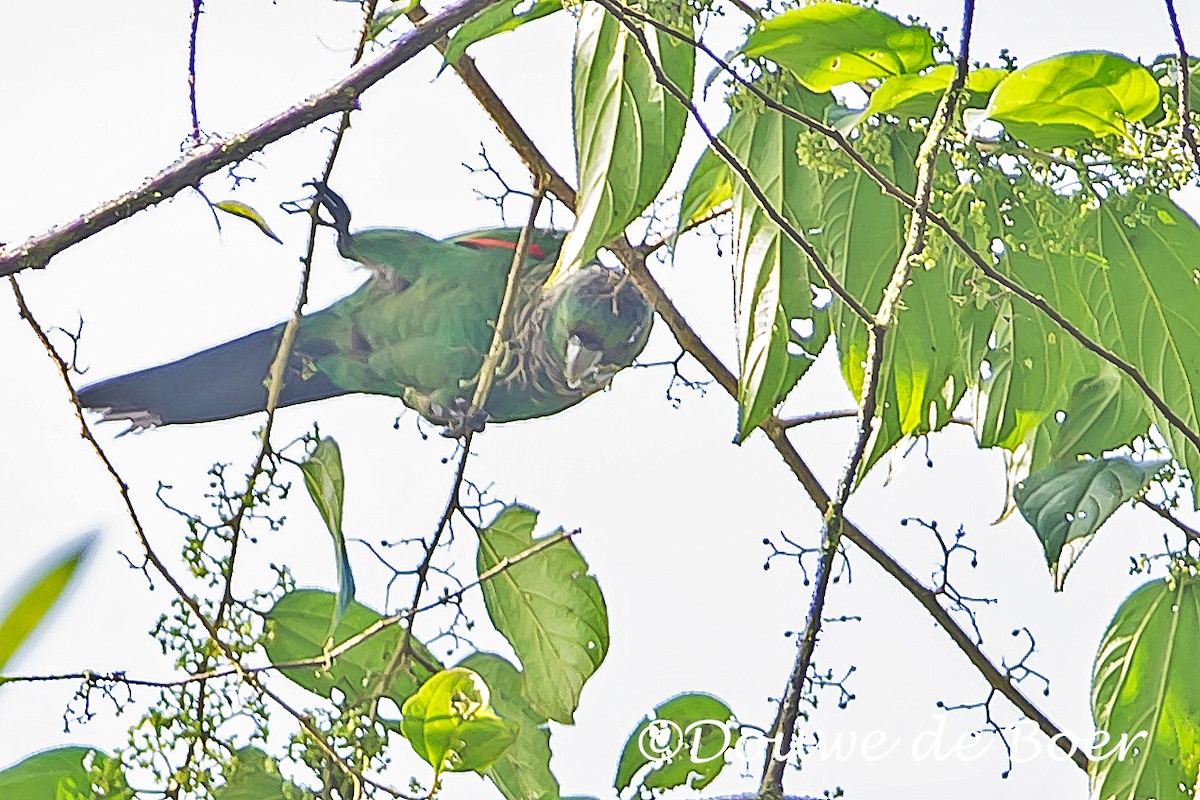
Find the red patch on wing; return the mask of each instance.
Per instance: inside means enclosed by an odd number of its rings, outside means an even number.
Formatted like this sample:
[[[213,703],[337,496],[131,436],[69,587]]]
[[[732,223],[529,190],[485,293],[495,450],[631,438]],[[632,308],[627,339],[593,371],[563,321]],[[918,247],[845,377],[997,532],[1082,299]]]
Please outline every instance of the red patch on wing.
[[[516,243],[494,238],[484,237],[475,238],[460,240],[459,244],[481,248],[500,248],[515,252],[516,250]],[[546,254],[538,244],[532,242],[528,249],[529,254],[538,259],[545,258]]]

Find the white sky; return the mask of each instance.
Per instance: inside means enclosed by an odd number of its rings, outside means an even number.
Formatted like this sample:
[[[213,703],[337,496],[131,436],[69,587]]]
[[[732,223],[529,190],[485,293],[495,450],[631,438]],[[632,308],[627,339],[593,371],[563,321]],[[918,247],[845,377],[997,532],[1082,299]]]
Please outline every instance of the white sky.
[[[608,661],[585,690],[576,728],[554,727],[555,768],[565,793],[609,797],[619,749],[643,713],[678,691],[699,690],[719,695],[746,721],[766,727],[792,660],[793,642],[783,634],[800,626],[809,600],[796,569],[781,562],[764,574],[762,537],[815,540],[819,517],[761,435],[735,448],[735,405],[713,384],[704,396],[684,390],[678,410],[664,399],[670,369],[626,371],[611,391],[555,418],[493,427],[478,439],[468,475],[503,499],[515,498],[542,510],[542,529],[582,527],[581,547],[606,594],[613,637]],[[189,2],[129,1],[112,4],[0,3],[0,176],[0,241],[19,241],[137,185],[176,157],[189,129],[185,73]],[[213,175],[203,186],[213,200],[234,196],[262,211],[287,245],[281,247],[232,217],[219,235],[202,200],[188,193],[104,232],[21,281],[44,326],[86,324],[81,356],[92,380],[168,360],[279,321],[294,303],[304,227],[276,209],[321,169],[329,135],[316,128],[277,144],[238,171],[255,179],[232,196],[227,178]],[[1129,554],[1160,549],[1162,524],[1146,512],[1120,511],[1077,566],[1064,594],[1053,595],[1036,538],[1019,518],[993,527],[1004,493],[1000,457],[978,451],[962,428],[935,436],[928,470],[921,450],[876,468],[850,506],[851,518],[924,579],[939,561],[928,533],[898,522],[909,515],[938,520],[947,533],[963,524],[981,557],[977,570],[960,563],[952,574],[961,592],[1004,600],[979,612],[989,655],[1015,661],[1025,648],[1009,631],[1028,625],[1038,641],[1031,665],[1053,680],[1049,698],[1031,681],[1025,689],[1063,728],[1087,738],[1089,671],[1097,642],[1119,601],[1144,579],[1127,575]],[[138,548],[113,486],[81,441],[57,376],[5,291],[0,291],[1,421],[0,596],[59,546],[90,529],[104,532],[97,554],[51,624],[9,668],[15,674],[124,669],[140,677],[167,678],[170,667],[146,633],[170,597],[124,565]],[[980,712],[943,713],[935,705],[983,701],[986,686],[911,599],[856,552],[852,584],[835,584],[828,615],[860,615],[863,621],[831,626],[823,635],[819,664],[838,673],[856,664],[849,688],[858,698],[841,712],[830,696],[812,719],[825,738],[883,731],[896,750],[887,759],[815,759],[787,778],[790,791],[817,795],[840,784],[852,798],[1084,797],[1087,781],[1076,766],[1042,754],[1001,780],[1004,760],[997,745],[980,759],[913,760],[913,740],[944,725],[946,744],[983,725]],[[480,143],[514,183],[523,177],[499,136],[450,72],[435,80],[439,60],[431,53],[410,63],[364,96],[332,182],[355,211],[355,226],[395,225],[441,235],[497,223],[496,211],[472,192],[496,188],[460,163],[478,164]],[[199,81],[202,127],[232,134],[326,86],[345,70],[356,29],[354,4],[209,0],[202,22]],[[277,442],[286,442],[318,422],[342,444],[348,478],[346,529],[372,540],[426,533],[435,521],[452,477],[440,461],[453,447],[437,436],[422,441],[409,414],[394,432],[398,400],[351,397],[279,412]],[[1007,46],[1025,63],[1061,51],[1102,48],[1147,58],[1172,47],[1162,3],[981,2],[972,53],[986,59]],[[182,526],[153,499],[159,480],[173,485],[176,503],[199,510],[209,464],[226,461],[239,476],[255,449],[256,418],[115,438],[119,425],[98,434],[130,486],[161,553],[177,551]],[[569,81],[572,22],[563,14],[473,50],[482,69],[561,171],[572,175]],[[70,742],[118,747],[136,712],[115,717],[111,703],[96,702],[94,721],[64,734],[61,714],[76,687],[63,683],[0,689],[0,766],[40,748]],[[728,264],[714,256],[711,240],[693,240],[656,272],[700,333],[732,365]],[[331,587],[334,576],[327,533],[297,485],[282,534],[260,533],[253,562],[286,561],[301,585]],[[800,449],[831,488],[851,439],[849,423],[808,426],[796,437]],[[312,309],[342,297],[360,279],[324,236],[314,277]],[[807,378],[789,410],[846,407],[850,401],[828,359]],[[915,13],[958,34],[957,2],[884,2],[893,14]],[[382,607],[382,575],[361,546],[351,546],[363,602]],[[751,790],[760,765],[756,759],[740,777],[735,764],[708,794]],[[644,359],[672,359],[678,349],[660,324]],[[448,778],[446,798],[477,797],[475,778]],[[701,146],[693,134],[673,185],[680,188]],[[405,754],[395,782],[427,773]],[[1184,31],[1200,44],[1200,16],[1191,13]],[[480,648],[503,648],[499,636],[475,633]],[[469,566],[472,551],[464,536],[453,560]]]

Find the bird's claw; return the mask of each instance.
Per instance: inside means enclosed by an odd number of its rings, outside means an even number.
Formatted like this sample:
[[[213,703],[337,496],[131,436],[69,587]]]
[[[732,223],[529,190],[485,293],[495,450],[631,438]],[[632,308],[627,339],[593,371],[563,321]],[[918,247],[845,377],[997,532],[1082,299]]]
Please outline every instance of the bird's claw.
[[[333,228],[337,234],[339,252],[343,257],[351,258],[350,251],[351,237],[349,227],[351,219],[351,212],[344,199],[334,192],[323,182],[311,181],[303,185],[313,187],[315,191],[315,199],[329,214],[331,219],[327,221],[318,214],[317,219],[318,224]]]
[[[482,432],[489,418],[488,413],[483,409],[473,406],[470,401],[463,398],[457,398],[447,407],[436,407],[436,412],[447,427],[442,433],[444,437],[457,439],[473,433]]]

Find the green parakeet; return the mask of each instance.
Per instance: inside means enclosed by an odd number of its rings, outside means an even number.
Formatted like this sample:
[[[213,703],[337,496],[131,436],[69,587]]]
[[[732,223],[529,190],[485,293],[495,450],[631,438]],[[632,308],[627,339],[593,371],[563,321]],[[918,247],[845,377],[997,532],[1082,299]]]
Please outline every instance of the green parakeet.
[[[607,386],[616,372],[631,364],[646,344],[652,321],[652,308],[622,272],[594,263],[546,287],[565,233],[551,230],[535,230],[516,288],[510,337],[484,409],[469,408],[479,370],[490,345],[520,231],[514,228],[484,229],[440,240],[409,230],[388,227],[349,232],[350,213],[342,199],[322,186],[317,190],[337,232],[339,253],[367,267],[371,276],[359,289],[325,309],[302,318],[287,369],[279,405],[290,405],[350,393],[393,395],[435,424],[450,426],[453,432],[479,428],[485,420],[500,422],[553,415]],[[127,420],[135,428],[226,419],[264,410],[266,403],[266,377],[282,335],[282,323],[164,365],[101,381],[78,391],[82,406],[103,412],[103,420]]]

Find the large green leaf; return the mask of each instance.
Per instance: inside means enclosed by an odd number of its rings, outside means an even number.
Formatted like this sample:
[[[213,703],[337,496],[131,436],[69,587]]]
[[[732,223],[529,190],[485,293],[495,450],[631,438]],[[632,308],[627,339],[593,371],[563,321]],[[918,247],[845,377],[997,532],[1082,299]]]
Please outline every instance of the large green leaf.
[[[516,737],[512,744],[485,772],[507,800],[558,800],[560,793],[559,783],[550,768],[551,753],[550,732],[546,726],[547,718],[533,709],[523,694],[523,676],[519,670],[502,657],[489,653],[474,653],[458,664],[481,675],[491,691],[491,702],[497,713],[518,725]]]
[[[737,177],[732,184],[736,251],[735,294],[740,366],[738,390],[739,415],[738,442],[750,434],[786,396],[823,348],[829,333],[828,314],[814,307],[808,257],[764,211],[747,184]],[[743,108],[736,111],[722,137],[739,163],[745,167],[771,207],[804,236],[819,224],[820,189],[816,173],[798,163],[795,150],[805,127],[777,112]],[[787,105],[809,113],[828,104],[828,99],[799,90],[786,97]]]
[[[1051,460],[1062,460],[1085,454],[1098,457],[1106,451],[1131,443],[1134,438],[1147,433],[1150,421],[1146,408],[1146,399],[1140,390],[1111,365],[1102,363],[1097,373],[1076,383],[1072,390],[1064,411],[1065,417],[1052,437]]]
[[[281,670],[282,674],[308,690],[332,700],[340,693],[342,706],[352,706],[378,696],[387,696],[400,705],[433,673],[427,666],[441,666],[426,647],[414,638],[409,643],[414,653],[390,679],[386,688],[381,688],[382,674],[400,645],[404,632],[399,625],[392,625],[331,661],[327,668],[323,666],[299,667]],[[284,595],[266,615],[267,632],[265,648],[269,658],[274,665],[322,658],[337,600],[332,593],[313,589],[298,589]],[[333,644],[340,644],[382,619],[382,615],[355,601],[350,605],[332,637]]]
[[[698,693],[687,693],[671,698],[655,708],[653,717],[644,718],[627,739],[619,761],[614,787],[620,793],[625,791],[641,773],[638,796],[653,796],[665,790],[683,786],[696,790],[705,789],[726,766],[725,752],[738,742],[739,730],[732,711],[724,702],[710,695]]]
[[[942,95],[951,84],[957,69],[954,64],[943,64],[921,74],[905,74],[893,76],[885,80],[872,92],[868,105],[858,118],[885,113],[902,119],[932,117]],[[982,108],[986,106],[992,92],[1008,73],[1004,70],[991,68],[972,70],[965,80],[965,108]]]
[[[73,578],[78,567],[93,546],[96,537],[92,534],[74,544],[52,564],[32,580],[19,592],[13,605],[0,621],[0,671],[20,647],[47,615]]]
[[[741,52],[750,57],[765,57],[792,71],[805,86],[816,92],[823,92],[842,84],[920,71],[934,64],[932,54],[934,42],[928,30],[919,26],[905,25],[895,18],[873,9],[848,3],[825,2],[794,9],[764,21],[748,38]]]
[[[583,5],[576,38],[573,83],[575,144],[578,162],[578,192],[575,225],[562,246],[558,274],[570,272],[591,259],[600,247],[623,232],[657,196],[671,171],[681,143],[688,111],[661,86],[637,38],[598,3],[588,2]],[[645,23],[639,27],[667,78],[690,97],[694,79],[695,49]]]
[[[1093,669],[1092,708],[1096,728],[1110,737],[1108,744],[1089,765],[1093,798],[1192,800],[1200,758],[1200,683],[1196,679],[1196,665],[1200,660],[1200,584],[1195,576],[1179,575],[1167,580],[1147,583],[1130,595],[1117,611],[1101,643]]]
[[[733,177],[730,168],[714,149],[708,148],[704,152],[693,169],[682,196],[679,217],[679,229],[684,228],[704,220],[733,198]]]
[[[1043,546],[1056,590],[1062,589],[1068,572],[1101,526],[1118,508],[1138,495],[1166,462],[1162,461],[1140,462],[1124,457],[1116,458],[1059,462],[1033,474],[1017,485],[1014,494],[1017,507],[1035,531]]]
[[[433,767],[436,773],[468,771],[484,772],[496,762],[516,738],[517,723],[500,718],[491,707],[489,687],[480,676],[468,669],[459,667],[440,672],[432,676],[402,705],[402,732],[417,754]]]
[[[495,35],[506,32],[554,13],[562,9],[562,0],[535,0],[531,3],[527,0],[505,0],[495,5],[491,6],[462,25],[450,40],[449,44],[444,53],[445,63],[451,64],[464,54],[471,45]]]
[[[1126,135],[1126,123],[1141,120],[1159,107],[1159,86],[1146,68],[1120,55],[1104,52],[1076,52],[1052,57],[1013,72],[995,89],[987,110],[989,118],[1004,125],[1008,133],[1034,147],[1048,148],[1073,146],[1088,139],[1110,135]]]
[[[609,648],[608,615],[599,586],[573,542],[565,540],[505,568],[481,585],[488,613],[497,630],[509,641],[524,666],[526,698],[538,712],[559,722],[571,723],[584,684],[602,663]],[[538,512],[516,504],[503,510],[487,528],[480,530],[477,570],[482,575],[537,545],[532,536]]]
[[[1096,240],[1100,260],[1083,264],[1081,280],[1090,283],[1089,297],[1097,304],[1106,302],[1099,313],[1112,315],[1100,342],[1131,363],[1191,431],[1200,430],[1200,358],[1200,289],[1196,277],[1196,256],[1200,251],[1200,228],[1193,219],[1166,196],[1113,196],[1088,218],[1088,233]],[[1200,452],[1157,410],[1154,414],[1155,425],[1166,434],[1174,456],[1195,476],[1200,474]],[[1197,503],[1200,507],[1200,482],[1194,482]]]
[[[964,346],[964,330],[976,324],[976,316],[990,317],[991,309],[971,303],[965,281],[969,274],[960,255],[931,234],[925,264],[915,266],[905,287],[895,324],[886,336],[878,394],[878,418],[861,475],[905,436],[938,430],[948,423],[976,365],[968,362],[972,349]],[[823,197],[824,232],[820,241],[832,272],[852,294],[870,310],[878,308],[901,254],[908,216],[906,208],[880,192],[875,182],[856,169],[842,176],[825,177]],[[868,353],[868,330],[846,305],[835,300],[831,311],[843,376],[856,399],[861,399]],[[898,184],[911,190],[916,182],[914,161],[921,139],[902,127],[884,126],[870,134],[880,165]]]
[[[281,776],[278,763],[259,748],[249,746],[238,749],[227,773],[225,783],[213,791],[214,800],[315,800],[316,795]]]
[[[331,632],[337,626],[355,596],[355,585],[346,547],[342,524],[344,505],[344,491],[345,479],[339,447],[333,437],[324,437],[318,444],[312,453],[300,466],[309,495],[318,509],[333,539],[338,586],[338,599],[330,627]]]
[[[119,761],[91,748],[79,746],[66,746],[36,753],[0,771],[0,798],[7,800],[100,800],[127,800],[135,795],[128,787]]]

